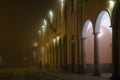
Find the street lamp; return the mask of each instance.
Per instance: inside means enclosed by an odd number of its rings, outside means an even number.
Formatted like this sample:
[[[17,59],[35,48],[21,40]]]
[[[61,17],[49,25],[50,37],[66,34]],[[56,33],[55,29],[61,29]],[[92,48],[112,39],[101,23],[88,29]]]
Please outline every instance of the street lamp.
[[[60,3],[61,7],[65,6],[64,5],[64,0],[58,0]]]
[[[116,0],[108,0],[108,9],[110,13],[111,15],[116,2]]]
[[[37,47],[38,45],[38,43],[34,43],[34,47]]]
[[[49,12],[49,16],[52,24],[53,17],[53,13],[51,9]]]
[[[41,30],[38,31],[39,35],[41,35]]]
[[[53,13],[50,9],[49,14],[50,18],[53,18]]]
[[[46,26],[47,25],[47,21],[44,19],[44,25]]]

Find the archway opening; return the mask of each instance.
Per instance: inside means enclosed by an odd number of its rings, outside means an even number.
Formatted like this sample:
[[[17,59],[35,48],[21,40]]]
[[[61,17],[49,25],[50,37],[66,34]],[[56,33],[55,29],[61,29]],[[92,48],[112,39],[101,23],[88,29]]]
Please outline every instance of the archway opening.
[[[85,21],[87,22],[85,23],[82,36],[83,40],[83,44],[84,52],[83,52],[85,57],[86,71],[88,73],[93,73],[94,67],[94,39],[93,30],[93,26],[91,22],[92,21],[87,20],[89,21]]]
[[[94,62],[94,41],[93,28],[91,23],[89,23],[88,26],[86,34],[86,57],[87,71],[89,73],[93,73],[93,69],[94,65],[93,66]]]
[[[101,69],[99,69],[101,73],[112,73],[112,28],[110,27],[111,25],[111,20],[109,15],[107,11],[102,11],[98,17],[96,24],[95,31],[95,33],[98,33],[98,51],[99,55],[98,53],[99,57],[99,68]]]

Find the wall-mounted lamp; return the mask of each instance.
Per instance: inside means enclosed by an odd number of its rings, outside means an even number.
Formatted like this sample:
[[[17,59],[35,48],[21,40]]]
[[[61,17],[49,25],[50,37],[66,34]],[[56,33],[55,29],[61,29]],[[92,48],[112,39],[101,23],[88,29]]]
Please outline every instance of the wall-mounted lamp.
[[[55,45],[56,40],[54,37],[53,42]]]
[[[108,3],[108,8],[110,12],[111,14],[112,12],[116,2],[115,0],[109,0]]]
[[[53,13],[50,9],[49,14],[50,18],[53,18]]]
[[[37,47],[38,45],[37,41],[35,44],[34,42],[34,46]]]
[[[44,22],[43,20],[45,27],[47,24],[47,22],[44,18]]]
[[[56,39],[59,43],[60,36],[57,36]]]

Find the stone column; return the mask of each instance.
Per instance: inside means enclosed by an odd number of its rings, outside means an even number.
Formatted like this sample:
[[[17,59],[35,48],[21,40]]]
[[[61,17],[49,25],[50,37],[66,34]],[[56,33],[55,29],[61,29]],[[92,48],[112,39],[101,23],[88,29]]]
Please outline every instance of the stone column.
[[[95,32],[97,33],[94,33],[94,75],[100,76],[98,75],[100,75],[99,66],[99,47],[98,38],[99,32]]]
[[[82,73],[86,73],[86,38],[82,38],[81,42],[82,40],[82,52],[81,57],[82,61],[81,59],[82,62],[82,66],[81,64],[82,68]]]
[[[56,62],[55,50],[55,46],[53,49],[53,69],[57,68],[56,67],[55,64],[56,66],[55,60]]]
[[[54,46],[52,44],[52,67],[54,70]]]
[[[75,43],[72,43],[71,46],[71,59],[72,57],[71,62],[71,71],[74,72],[75,70],[75,53],[74,55],[75,51]]]
[[[59,54],[60,58],[59,62],[60,60],[60,69],[62,69],[62,47],[60,47]]]
[[[64,48],[64,68],[66,72],[67,70],[67,45],[65,43]]]
[[[51,47],[50,48],[50,68],[52,68],[52,58],[51,55],[52,57]]]
[[[62,69],[62,59],[63,57],[62,56],[63,52],[62,47],[62,43],[60,41],[59,50],[59,54],[60,58],[59,59],[60,63],[59,61],[60,65],[60,69]]]
[[[58,69],[58,46],[56,44],[56,69]]]
[[[119,73],[120,75],[119,70],[119,44],[118,46],[119,42],[119,38],[118,40],[119,36],[119,33],[118,35],[119,31],[118,32],[119,29],[114,26],[113,25],[114,29],[113,27],[113,32],[112,45],[113,43],[112,47],[113,51],[112,49],[112,66],[113,70],[112,77],[111,76],[112,80],[120,80]],[[116,26],[117,26],[117,25],[116,24]]]

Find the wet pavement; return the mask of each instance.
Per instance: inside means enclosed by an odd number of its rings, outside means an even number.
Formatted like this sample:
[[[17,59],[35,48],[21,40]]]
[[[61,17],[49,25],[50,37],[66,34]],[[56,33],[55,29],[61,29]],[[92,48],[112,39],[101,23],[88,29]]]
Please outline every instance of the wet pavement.
[[[0,69],[0,80],[109,80],[109,79],[112,74],[103,74],[100,76],[93,76],[89,74],[90,75],[86,74],[83,74],[71,73],[59,70],[42,69],[40,70],[36,68],[32,67],[28,67],[24,68],[4,68]]]

